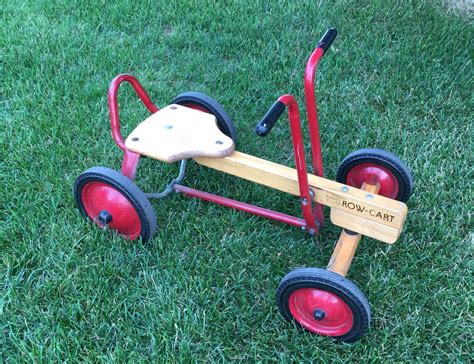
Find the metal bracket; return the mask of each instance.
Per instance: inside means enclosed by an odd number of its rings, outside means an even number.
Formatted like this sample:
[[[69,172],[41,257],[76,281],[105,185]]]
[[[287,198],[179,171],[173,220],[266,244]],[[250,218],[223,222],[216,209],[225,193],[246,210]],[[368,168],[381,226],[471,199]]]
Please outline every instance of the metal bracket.
[[[159,193],[147,193],[145,194],[147,198],[152,199],[161,199],[167,196],[175,190],[173,188],[175,184],[180,184],[184,178],[186,169],[187,161],[186,159],[182,159],[180,163],[180,167],[178,177],[172,180],[165,189],[165,190]]]

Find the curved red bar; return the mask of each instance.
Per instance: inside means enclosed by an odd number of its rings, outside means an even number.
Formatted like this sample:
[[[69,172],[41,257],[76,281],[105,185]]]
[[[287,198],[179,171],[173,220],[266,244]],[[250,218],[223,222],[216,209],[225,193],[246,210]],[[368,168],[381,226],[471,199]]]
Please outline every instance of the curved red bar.
[[[280,97],[278,100],[286,105],[288,109],[294,152],[297,173],[300,192],[302,212],[307,225],[306,228],[311,233],[317,233],[319,227],[316,225],[315,218],[312,211],[312,199],[310,195],[309,185],[305,158],[303,137],[300,119],[299,108],[296,100],[294,96],[287,94]]]
[[[121,83],[126,82],[130,83],[137,94],[146,107],[152,114],[159,110],[157,106],[153,104],[150,98],[142,86],[136,78],[129,74],[120,74],[111,81],[108,93],[108,100],[110,120],[113,138],[121,150],[126,151],[124,140],[120,131],[120,125],[118,109],[117,93]]]
[[[324,54],[324,49],[317,47],[309,58],[307,64],[304,77],[304,83],[305,97],[308,120],[311,145],[313,166],[315,174],[322,177],[324,176],[321,149],[319,129],[316,102],[314,82],[317,65]]]

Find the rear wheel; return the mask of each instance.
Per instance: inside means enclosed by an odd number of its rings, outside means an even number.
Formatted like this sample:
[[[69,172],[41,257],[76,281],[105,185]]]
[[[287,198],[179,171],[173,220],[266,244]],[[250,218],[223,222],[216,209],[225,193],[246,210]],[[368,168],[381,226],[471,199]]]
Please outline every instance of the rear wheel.
[[[367,298],[352,281],[333,272],[318,268],[299,268],[287,274],[282,280],[277,291],[277,305],[284,318],[302,328],[318,335],[329,336],[341,341],[350,343],[359,340],[369,329],[371,315],[370,308]]]
[[[153,235],[156,229],[156,217],[152,207],[149,201],[145,195],[129,178],[114,170],[106,167],[92,167],[80,175],[77,179],[74,185],[74,195],[78,208],[82,215],[88,218],[101,227],[106,227],[117,232],[120,235],[130,240],[134,240],[140,237],[144,241],[148,241]]]
[[[336,180],[341,183],[360,188],[364,182],[377,181],[380,185],[380,189],[379,194],[384,196],[404,202],[408,201],[413,190],[413,182],[411,173],[406,164],[393,154],[381,149],[371,149],[367,148],[358,150],[351,153],[343,159],[338,170]]]
[[[194,109],[209,113],[215,116],[217,120],[217,125],[220,131],[231,138],[236,146],[237,142],[237,134],[235,126],[232,120],[225,110],[223,106],[211,97],[199,92],[186,92],[177,96],[171,103],[173,104],[177,104]]]

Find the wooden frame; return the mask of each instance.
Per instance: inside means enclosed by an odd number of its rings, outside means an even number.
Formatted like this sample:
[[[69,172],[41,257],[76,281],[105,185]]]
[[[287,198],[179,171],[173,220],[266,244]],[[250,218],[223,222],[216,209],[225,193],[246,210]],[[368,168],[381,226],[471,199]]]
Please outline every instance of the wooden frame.
[[[307,174],[313,201],[331,207],[331,220],[335,225],[340,226],[390,244],[397,240],[403,227],[407,213],[407,207],[404,203],[310,174]],[[297,173],[295,169],[278,164],[240,152],[235,151],[228,156],[221,158],[195,157],[194,160],[199,164],[239,177],[294,195],[300,195]]]

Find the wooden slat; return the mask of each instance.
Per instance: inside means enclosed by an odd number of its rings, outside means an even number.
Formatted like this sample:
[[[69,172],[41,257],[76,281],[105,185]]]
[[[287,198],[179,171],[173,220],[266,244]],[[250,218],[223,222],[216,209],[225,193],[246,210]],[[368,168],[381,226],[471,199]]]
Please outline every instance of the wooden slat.
[[[354,231],[359,233],[387,243],[392,244],[397,240],[402,230],[379,224],[375,222],[366,220],[361,218],[336,209],[331,209],[331,216],[330,214],[331,221],[334,225],[342,227],[349,230]],[[379,184],[373,185],[364,183],[361,189],[374,194],[378,193],[380,186]]]
[[[346,213],[347,215],[359,217],[350,226],[358,225],[365,226],[367,231],[371,232],[366,226],[371,226],[370,221],[386,227],[390,227],[400,231],[403,226],[408,209],[404,203],[378,195],[374,195],[353,187],[348,186],[320,177],[308,174],[309,184],[314,193],[314,201]],[[299,188],[296,170],[291,168],[235,151],[225,158],[194,158],[197,163],[285,192],[295,195],[299,195]],[[380,229],[379,238],[387,231]]]
[[[401,228],[395,228],[377,223],[336,209],[331,209],[330,216],[330,220],[334,225],[354,231],[366,236],[382,241],[389,244],[392,244],[396,242],[400,235],[402,230]]]

